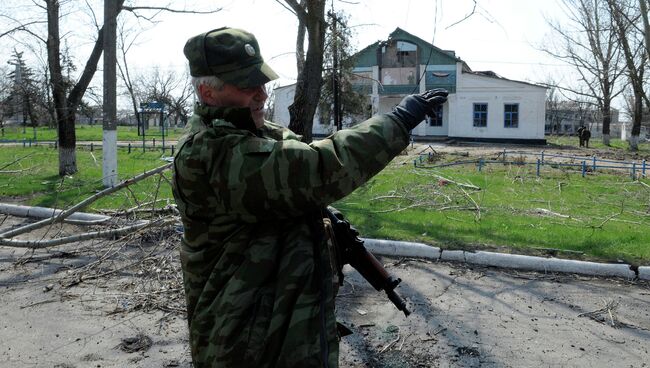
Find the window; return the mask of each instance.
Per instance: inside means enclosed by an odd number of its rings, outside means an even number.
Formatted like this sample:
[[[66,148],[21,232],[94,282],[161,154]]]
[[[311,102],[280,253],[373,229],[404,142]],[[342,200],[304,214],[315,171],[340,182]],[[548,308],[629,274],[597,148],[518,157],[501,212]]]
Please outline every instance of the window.
[[[509,128],[518,128],[518,104],[504,104],[504,127]]]
[[[427,116],[427,123],[428,121],[429,126],[442,126],[443,124],[443,109],[442,105],[436,105],[433,110],[433,114],[429,116]]]
[[[487,121],[488,103],[474,103],[473,122],[473,127],[487,127]]]

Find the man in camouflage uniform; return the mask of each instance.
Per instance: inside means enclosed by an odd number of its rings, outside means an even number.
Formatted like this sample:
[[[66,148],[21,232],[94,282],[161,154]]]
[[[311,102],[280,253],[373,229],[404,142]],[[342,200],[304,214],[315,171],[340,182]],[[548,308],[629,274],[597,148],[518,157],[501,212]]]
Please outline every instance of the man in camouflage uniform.
[[[190,122],[190,132],[180,140],[174,164],[173,191],[184,226],[181,252],[192,355],[195,367],[336,367],[338,363],[338,341],[334,310],[335,276],[323,230],[322,208],[350,193],[380,171],[407,146],[411,129],[424,119],[425,113],[446,100],[447,91],[437,90],[407,97],[389,114],[374,117],[358,125],[311,144],[302,143],[299,136],[284,128],[264,120],[264,103],[268,97],[263,84],[278,77],[262,59],[257,41],[252,34],[239,29],[221,28],[190,38],[184,48],[199,101]]]

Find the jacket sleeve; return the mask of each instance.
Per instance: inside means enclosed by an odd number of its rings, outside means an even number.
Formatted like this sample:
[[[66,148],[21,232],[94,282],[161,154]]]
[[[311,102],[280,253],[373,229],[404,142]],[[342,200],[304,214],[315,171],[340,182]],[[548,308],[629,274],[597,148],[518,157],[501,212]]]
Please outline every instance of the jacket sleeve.
[[[265,218],[277,218],[298,216],[341,199],[382,170],[387,164],[407,146],[409,139],[408,131],[388,115],[378,115],[350,129],[340,131],[322,140],[308,144],[295,140],[275,140],[248,136],[232,146],[231,157],[207,168],[210,184],[216,195],[230,214],[235,214],[243,220],[254,221]]]

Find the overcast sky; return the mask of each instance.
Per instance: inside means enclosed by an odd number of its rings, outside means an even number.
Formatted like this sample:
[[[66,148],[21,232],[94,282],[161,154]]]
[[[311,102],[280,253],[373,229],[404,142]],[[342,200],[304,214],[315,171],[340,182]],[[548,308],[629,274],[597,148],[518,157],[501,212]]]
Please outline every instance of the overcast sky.
[[[469,0],[366,0],[365,1],[335,2],[335,9],[345,10],[351,17],[350,23],[356,34],[355,46],[360,49],[378,40],[385,40],[394,29],[399,27],[445,50],[452,50],[474,70],[492,70],[505,77],[518,80],[538,82],[546,80],[546,76],[559,73],[567,68],[558,67],[561,63],[538,50],[550,33],[545,18],[564,19],[556,0],[478,0],[474,15],[461,22],[466,15],[472,12],[474,2]],[[226,26],[243,28],[257,35],[264,58],[281,76],[281,86],[295,82],[296,72],[294,55],[297,23],[296,17],[276,1],[268,0],[238,0],[227,2],[216,2],[224,9],[216,14],[204,16],[194,15],[166,15],[163,22],[141,36],[140,47],[133,51],[132,59],[141,67],[156,65],[181,68],[186,64],[181,52],[187,38],[211,29]]]
[[[392,31],[399,27],[445,50],[452,50],[474,70],[491,70],[507,78],[532,82],[546,82],[550,76],[559,81],[570,70],[537,49],[549,40],[550,33],[545,18],[565,19],[557,0],[477,0],[473,16],[463,20],[474,9],[474,1],[467,0],[335,0],[335,10],[345,10],[351,17],[349,24],[356,33],[355,45],[360,49],[378,40],[385,40]],[[198,1],[192,3],[222,7],[222,11],[209,15],[186,15],[171,13],[158,15],[156,26],[142,20],[138,25],[131,16],[130,24],[137,30],[148,28],[138,36],[138,44],[129,51],[129,61],[136,73],[156,67],[185,71],[186,64],[182,51],[185,41],[191,36],[222,26],[238,27],[251,31],[257,36],[263,56],[280,76],[279,85],[295,83],[296,71],[294,54],[297,23],[295,16],[281,4],[285,1],[262,0]],[[76,60],[80,69],[87,58],[93,34],[87,26],[72,29],[69,35],[72,50],[77,51]],[[4,66],[13,46],[10,39],[4,38],[0,42],[0,60]],[[175,7],[191,4],[190,0],[169,2]],[[17,0],[2,0],[3,4],[22,3]],[[72,15],[77,18],[87,17],[87,12]],[[101,7],[96,12],[101,21]],[[79,35],[79,29],[87,29],[85,33]],[[101,0],[90,0],[100,4]]]

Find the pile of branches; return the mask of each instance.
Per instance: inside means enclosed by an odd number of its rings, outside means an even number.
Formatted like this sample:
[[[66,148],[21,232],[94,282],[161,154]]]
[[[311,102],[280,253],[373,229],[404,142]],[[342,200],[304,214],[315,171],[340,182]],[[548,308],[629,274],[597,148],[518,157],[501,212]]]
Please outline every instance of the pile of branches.
[[[426,183],[422,184],[410,184],[405,186],[401,186],[385,195],[375,197],[371,199],[372,202],[380,203],[383,209],[374,211],[376,213],[397,212],[417,208],[427,210],[439,211],[452,210],[462,210],[473,211],[477,220],[480,220],[481,212],[481,208],[471,194],[481,190],[481,188],[472,184],[459,182],[433,173],[415,171],[416,175],[425,176],[431,179]]]
[[[62,288],[67,289],[83,283],[91,282],[110,286],[111,293],[108,297],[114,300],[114,308],[108,314],[128,312],[138,310],[143,311],[160,310],[170,313],[185,313],[182,276],[178,248],[182,231],[177,209],[166,200],[159,199],[158,192],[160,185],[152,195],[154,200],[144,203],[137,203],[133,207],[119,211],[110,210],[100,211],[111,216],[110,220],[100,225],[94,224],[80,232],[63,228],[63,221],[73,214],[89,206],[99,199],[123,189],[129,190],[129,186],[155,175],[159,175],[159,183],[165,178],[164,173],[172,164],[166,164],[127,180],[113,187],[105,189],[50,217],[36,222],[20,226],[0,233],[0,246],[23,248],[34,250],[66,245],[73,253],[88,256],[82,265],[72,264],[59,281]],[[165,205],[160,206],[160,201],[166,201]]]

